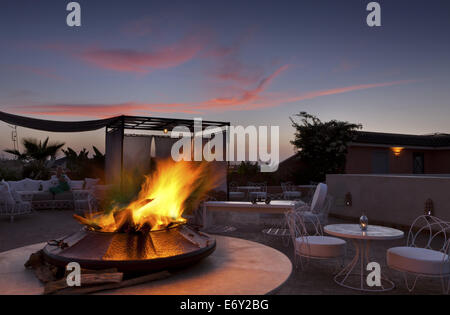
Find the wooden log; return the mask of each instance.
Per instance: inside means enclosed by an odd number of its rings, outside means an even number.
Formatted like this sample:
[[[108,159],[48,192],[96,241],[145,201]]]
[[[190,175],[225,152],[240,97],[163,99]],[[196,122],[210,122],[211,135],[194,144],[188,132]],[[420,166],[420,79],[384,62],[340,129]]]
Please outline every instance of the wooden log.
[[[116,283],[92,286],[82,287],[72,287],[63,289],[54,293],[54,294],[59,295],[75,295],[86,294],[108,290],[116,289],[121,288],[128,287],[148,282],[153,281],[164,279],[172,275],[167,271],[159,272],[147,275],[126,280]]]
[[[31,254],[29,260],[23,265],[28,269],[32,269],[37,278],[42,282],[45,283],[56,280],[58,272],[58,267],[48,264],[45,260],[43,256],[42,250],[40,250]]]
[[[80,274],[80,281],[82,286],[97,285],[101,284],[114,283],[118,283],[122,281],[123,277],[123,273],[89,273],[85,274]],[[60,290],[67,288],[69,288],[66,281],[66,276],[64,278],[56,281],[48,282],[45,286],[44,290],[44,294],[51,294]]]

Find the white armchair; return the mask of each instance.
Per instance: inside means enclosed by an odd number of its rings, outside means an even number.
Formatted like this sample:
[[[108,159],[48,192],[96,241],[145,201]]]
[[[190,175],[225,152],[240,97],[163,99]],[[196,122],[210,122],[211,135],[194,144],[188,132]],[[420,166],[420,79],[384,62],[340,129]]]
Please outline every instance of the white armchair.
[[[424,215],[415,219],[409,231],[406,246],[394,247],[387,250],[387,265],[392,269],[402,272],[404,277],[406,287],[411,292],[413,291],[419,278],[422,277],[441,278],[442,289],[445,294],[449,294],[450,280],[449,238],[450,224],[436,217]],[[410,286],[408,279],[408,275],[413,275],[413,282]]]
[[[13,195],[11,191],[7,182],[3,181],[0,184],[0,216],[9,216],[12,223],[14,221],[14,217],[18,215],[28,214],[32,213],[31,202],[22,200],[19,194],[15,194]]]
[[[328,214],[331,207],[333,203],[333,199],[331,196],[327,196],[327,184],[319,183],[316,188],[314,195],[312,199],[311,204],[303,204],[299,203],[299,205],[296,209],[303,218],[306,223],[310,223],[319,220],[321,225],[326,225],[328,221]]]
[[[249,182],[248,181],[248,186],[252,186],[260,188],[258,190],[250,191],[249,192],[249,199],[251,200],[255,198],[267,198],[267,186],[266,182],[257,183]]]
[[[314,229],[312,231],[307,229],[303,216],[297,211],[291,211],[286,214],[286,219],[292,241],[294,245],[294,262],[297,267],[299,262],[300,263],[302,270],[304,266],[302,258],[311,259],[338,259],[343,265],[346,251],[346,241],[339,238],[328,236],[324,236],[322,226],[318,220],[313,219],[309,222],[313,224]]]

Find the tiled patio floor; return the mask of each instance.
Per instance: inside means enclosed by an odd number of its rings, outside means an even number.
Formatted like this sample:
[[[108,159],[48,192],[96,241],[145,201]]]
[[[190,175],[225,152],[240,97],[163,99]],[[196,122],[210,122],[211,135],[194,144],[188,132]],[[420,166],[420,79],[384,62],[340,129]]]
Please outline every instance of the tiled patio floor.
[[[77,230],[80,226],[72,217],[73,211],[39,211],[33,215],[16,218],[15,223],[10,223],[7,218],[0,218],[0,252],[22,246],[54,239]],[[277,293],[280,294],[362,294],[339,286],[333,282],[333,273],[336,268],[336,262],[311,260],[304,270],[294,269],[290,278]],[[281,238],[266,235],[261,232],[265,225],[258,222],[258,218],[246,215],[238,219],[234,214],[232,222],[226,222],[237,228],[234,232],[223,233],[223,235],[232,236],[254,241],[273,247],[286,254],[292,261],[293,257],[292,245],[286,246]],[[385,261],[385,251],[390,247],[406,244],[406,238],[402,240],[373,242],[371,247],[373,259],[383,265]],[[413,294],[441,294],[441,285],[439,279],[421,279]],[[402,275],[383,267],[383,272],[388,272],[388,276],[396,283],[396,287],[393,291],[379,294],[411,294],[406,290]],[[351,244],[349,244],[348,259],[352,258],[354,251]],[[329,223],[342,223],[346,221],[331,218]]]

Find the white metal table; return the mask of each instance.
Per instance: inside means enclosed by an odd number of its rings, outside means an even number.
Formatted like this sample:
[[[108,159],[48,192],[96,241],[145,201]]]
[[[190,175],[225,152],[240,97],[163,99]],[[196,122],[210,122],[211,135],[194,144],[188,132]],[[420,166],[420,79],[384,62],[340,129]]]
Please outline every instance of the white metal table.
[[[391,240],[403,238],[405,232],[392,228],[374,225],[369,225],[366,231],[362,231],[359,224],[332,224],[324,227],[324,231],[329,234],[335,236],[350,239],[353,241],[356,251],[355,255],[349,264],[344,267],[334,278],[334,281],[341,286],[355,290],[373,292],[382,292],[392,290],[395,286],[392,281],[381,274],[381,286],[377,287],[375,286],[369,287],[366,282],[366,267],[370,261],[370,242],[373,241]],[[356,278],[359,283],[358,285],[350,283],[352,278]],[[360,269],[360,273],[352,273],[359,264]]]

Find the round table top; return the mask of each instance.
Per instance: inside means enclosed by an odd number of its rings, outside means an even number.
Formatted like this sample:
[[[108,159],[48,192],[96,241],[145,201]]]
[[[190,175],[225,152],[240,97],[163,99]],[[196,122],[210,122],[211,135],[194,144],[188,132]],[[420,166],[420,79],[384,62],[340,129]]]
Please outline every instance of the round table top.
[[[391,240],[396,239],[403,238],[404,232],[400,230],[388,227],[373,225],[368,225],[367,230],[363,232],[358,224],[332,224],[324,226],[324,231],[329,234],[335,236],[346,238],[355,239],[378,240]]]
[[[122,294],[179,295],[258,295],[272,293],[278,289],[290,276],[292,269],[291,261],[282,253],[270,247],[254,242],[242,239],[215,235],[217,246],[216,250],[208,257],[196,264],[179,271],[174,272],[171,276],[165,279],[146,283],[135,286],[100,292],[98,294]],[[0,253],[0,294],[43,294],[43,285],[34,275],[32,271],[24,268],[24,264],[31,254],[44,247],[45,243],[39,243]]]

